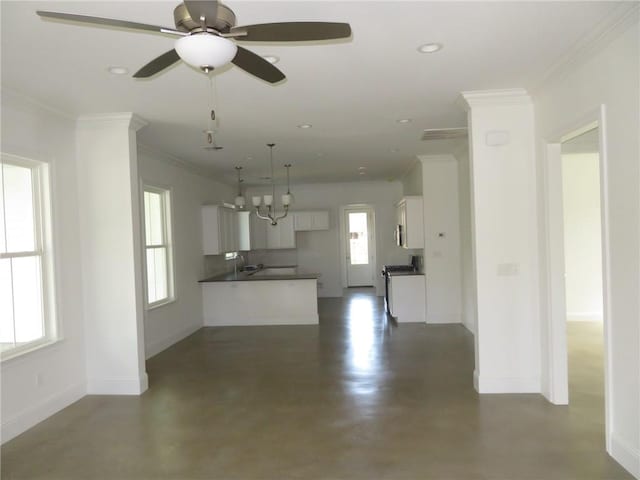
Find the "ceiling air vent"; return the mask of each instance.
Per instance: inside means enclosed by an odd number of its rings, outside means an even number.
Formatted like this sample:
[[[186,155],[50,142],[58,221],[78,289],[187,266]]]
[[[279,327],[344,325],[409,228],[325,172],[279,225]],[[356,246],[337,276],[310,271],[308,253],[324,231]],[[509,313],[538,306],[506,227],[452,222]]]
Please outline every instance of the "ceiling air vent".
[[[457,127],[455,128],[431,129],[424,130],[421,140],[425,141],[432,140],[445,140],[465,138],[467,137],[467,127]]]

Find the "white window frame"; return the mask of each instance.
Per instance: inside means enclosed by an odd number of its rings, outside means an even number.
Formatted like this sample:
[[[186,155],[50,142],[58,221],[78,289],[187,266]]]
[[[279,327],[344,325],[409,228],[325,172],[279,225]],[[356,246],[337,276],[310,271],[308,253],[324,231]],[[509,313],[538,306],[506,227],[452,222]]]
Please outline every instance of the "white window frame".
[[[144,265],[144,272],[145,286],[144,290],[145,300],[145,308],[149,310],[172,303],[176,301],[175,286],[174,278],[172,220],[171,207],[171,199],[172,193],[170,188],[150,184],[143,181],[142,196],[142,227],[144,254],[143,253]],[[165,248],[166,255],[167,275],[167,297],[150,303],[148,298],[147,255],[147,250],[156,248]],[[160,194],[162,201],[162,223],[164,243],[149,245],[146,236],[146,220],[145,216],[146,212],[144,196],[145,192]]]
[[[52,198],[50,186],[50,178],[49,165],[44,162],[5,153],[1,153],[0,168],[4,163],[31,169],[35,240],[34,245],[35,249],[31,251],[4,253],[0,252],[0,259],[7,259],[25,257],[39,257],[41,299],[43,322],[43,336],[38,339],[20,344],[2,351],[0,357],[2,361],[8,360],[58,342],[61,338],[56,312],[54,258],[52,208]],[[2,172],[0,172],[0,181],[2,181]]]

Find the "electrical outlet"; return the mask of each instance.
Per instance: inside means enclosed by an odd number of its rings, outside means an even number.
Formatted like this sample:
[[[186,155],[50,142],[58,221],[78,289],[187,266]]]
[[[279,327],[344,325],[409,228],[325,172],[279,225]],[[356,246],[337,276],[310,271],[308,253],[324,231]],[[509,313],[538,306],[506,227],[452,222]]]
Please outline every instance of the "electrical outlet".
[[[35,386],[38,387],[38,388],[43,386],[44,381],[43,374],[41,373],[37,373],[35,376]]]

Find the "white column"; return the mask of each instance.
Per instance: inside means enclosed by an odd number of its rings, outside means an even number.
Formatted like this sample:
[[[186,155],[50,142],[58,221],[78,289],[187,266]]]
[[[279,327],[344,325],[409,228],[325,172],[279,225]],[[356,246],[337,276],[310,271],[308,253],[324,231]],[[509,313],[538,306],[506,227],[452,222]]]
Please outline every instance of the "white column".
[[[538,276],[538,237],[537,226],[534,129],[534,114],[531,99],[523,89],[497,91],[463,92],[462,96],[467,106],[470,136],[471,209],[473,258],[475,270],[477,311],[475,387],[481,393],[540,392],[540,358]]]
[[[143,120],[131,113],[79,117],[77,124],[77,149],[83,269],[84,303],[87,369],[87,390],[89,394],[140,394],[148,388],[144,355],[143,303],[139,179],[138,181],[136,131],[146,125]]]

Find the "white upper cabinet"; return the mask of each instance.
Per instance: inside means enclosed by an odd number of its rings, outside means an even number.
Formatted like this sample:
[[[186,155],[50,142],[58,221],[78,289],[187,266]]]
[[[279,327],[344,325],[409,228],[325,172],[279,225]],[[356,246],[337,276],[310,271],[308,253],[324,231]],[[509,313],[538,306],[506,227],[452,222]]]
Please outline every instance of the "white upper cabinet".
[[[201,214],[202,218],[202,233],[203,255],[218,255],[223,253],[239,251],[238,219],[237,212],[232,208],[223,206],[211,205],[202,206]]]
[[[310,211],[308,212],[293,212],[294,230],[297,231],[329,230],[329,211]]]
[[[423,205],[423,198],[420,196],[406,196],[397,205],[397,221],[400,229],[396,231],[396,235],[400,235],[400,241],[397,243],[404,248],[413,249],[424,248],[424,228]]]
[[[263,220],[258,220],[266,224],[266,249],[281,249],[294,248],[296,247],[294,226],[294,219],[292,215],[288,215],[288,216],[278,221],[277,225],[271,225],[270,223]]]

